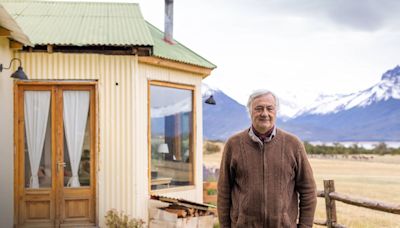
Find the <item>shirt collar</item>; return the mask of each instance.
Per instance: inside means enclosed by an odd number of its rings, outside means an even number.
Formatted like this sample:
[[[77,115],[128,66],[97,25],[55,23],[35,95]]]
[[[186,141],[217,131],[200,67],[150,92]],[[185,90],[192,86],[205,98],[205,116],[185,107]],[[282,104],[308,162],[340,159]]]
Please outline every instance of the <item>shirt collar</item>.
[[[274,126],[269,130],[267,132],[263,133],[258,132],[252,124],[252,127],[251,127],[255,135],[259,138],[260,138],[261,141],[265,141],[265,139],[270,137],[274,129]]]
[[[256,135],[253,130],[252,127],[250,127],[249,132],[250,133],[248,133],[250,137],[253,141],[258,143],[261,146],[263,146],[263,144],[271,141],[275,136],[277,131],[276,128],[276,124],[273,128],[271,135],[264,140],[264,142],[260,140],[260,138],[256,136]]]

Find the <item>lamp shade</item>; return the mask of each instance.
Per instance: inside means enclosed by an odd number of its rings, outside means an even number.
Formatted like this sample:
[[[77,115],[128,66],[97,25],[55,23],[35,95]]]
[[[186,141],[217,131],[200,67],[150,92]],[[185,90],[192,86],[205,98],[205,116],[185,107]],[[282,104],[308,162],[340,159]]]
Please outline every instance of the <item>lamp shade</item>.
[[[20,65],[17,70],[17,71],[14,72],[10,77],[17,79],[23,80],[27,80],[28,79],[26,74],[24,72],[22,67]]]
[[[208,104],[212,105],[216,105],[216,102],[214,98],[213,99],[213,95],[210,95],[210,97],[206,99],[205,103]]]
[[[168,144],[164,143],[163,143],[159,145],[157,151],[158,153],[165,154],[169,153]]]

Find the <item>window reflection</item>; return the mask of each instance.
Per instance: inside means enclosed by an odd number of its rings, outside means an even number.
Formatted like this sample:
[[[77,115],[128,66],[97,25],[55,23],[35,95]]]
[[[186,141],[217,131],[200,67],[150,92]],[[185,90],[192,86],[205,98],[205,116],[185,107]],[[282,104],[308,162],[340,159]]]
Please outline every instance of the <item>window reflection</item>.
[[[193,141],[192,137],[193,133],[193,119],[193,106],[192,102],[193,98],[193,90],[182,89],[151,85],[150,90],[151,143],[151,190],[191,185],[193,184],[193,151],[192,147]]]

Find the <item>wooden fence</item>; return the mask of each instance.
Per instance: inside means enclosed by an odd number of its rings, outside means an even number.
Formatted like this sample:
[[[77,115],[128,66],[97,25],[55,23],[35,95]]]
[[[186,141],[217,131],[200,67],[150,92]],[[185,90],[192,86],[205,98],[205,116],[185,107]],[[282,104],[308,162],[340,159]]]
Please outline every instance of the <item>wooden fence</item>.
[[[324,191],[318,191],[316,196],[320,197],[325,198],[326,209],[326,213],[327,217],[325,221],[322,222],[318,220],[314,221],[314,224],[327,226],[329,228],[344,228],[347,226],[342,225],[337,222],[336,210],[336,206],[335,201],[339,201],[343,203],[379,211],[396,214],[400,214],[400,204],[395,204],[363,198],[359,198],[335,192],[334,181],[332,180],[324,180]]]
[[[325,198],[326,212],[326,221],[315,220],[313,224],[326,226],[329,228],[346,228],[346,226],[339,224],[337,220],[336,211],[336,205],[335,201],[339,201],[343,203],[366,208],[379,211],[396,214],[400,214],[400,204],[395,204],[363,198],[359,198],[340,193],[335,192],[334,181],[332,180],[324,180],[324,191],[317,191],[317,196],[320,197]],[[203,182],[203,199],[204,203],[216,205],[217,199],[217,182]]]

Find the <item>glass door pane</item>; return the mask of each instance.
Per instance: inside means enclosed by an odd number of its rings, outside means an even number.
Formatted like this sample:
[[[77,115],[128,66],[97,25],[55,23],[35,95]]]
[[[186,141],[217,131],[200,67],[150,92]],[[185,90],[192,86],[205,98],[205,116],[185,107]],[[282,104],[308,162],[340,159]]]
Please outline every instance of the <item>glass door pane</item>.
[[[51,132],[51,112],[50,91],[24,91],[24,119],[25,123],[24,127],[25,131],[24,159],[24,186],[27,188],[37,189],[38,188],[50,188],[52,185],[52,177]]]
[[[90,137],[91,139],[90,130],[90,113],[89,106],[90,108],[89,91],[63,91],[63,112],[64,134],[64,160],[65,164],[64,175],[64,187],[79,187],[90,186],[90,166],[91,162],[90,157],[91,144]]]
[[[90,133],[90,124],[89,120],[90,114],[88,114],[87,122],[85,130],[84,143],[83,142],[82,154],[80,159],[80,163],[78,171],[79,180],[80,186],[90,186],[90,143],[91,145],[90,138],[91,138]],[[72,175],[71,162],[70,161],[68,148],[66,143],[65,132],[64,133],[64,161],[66,164],[64,171],[64,186],[67,187],[69,179],[73,176]]]

